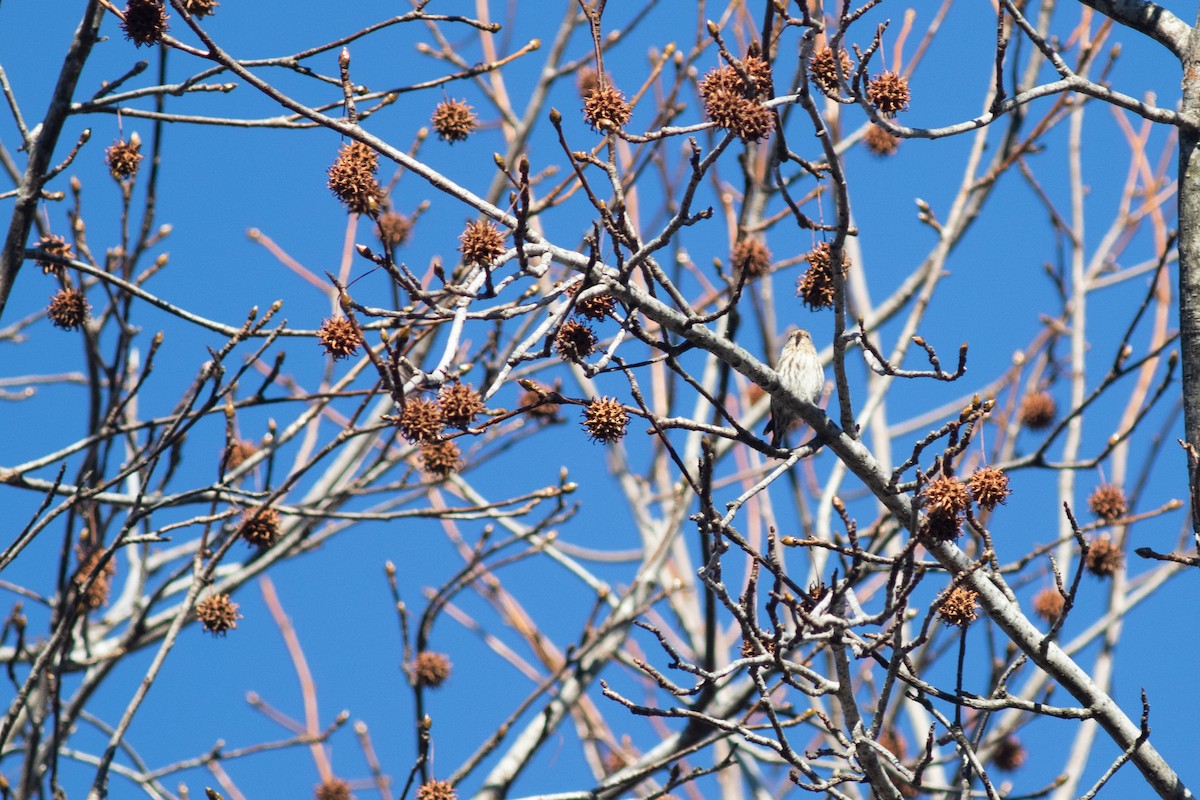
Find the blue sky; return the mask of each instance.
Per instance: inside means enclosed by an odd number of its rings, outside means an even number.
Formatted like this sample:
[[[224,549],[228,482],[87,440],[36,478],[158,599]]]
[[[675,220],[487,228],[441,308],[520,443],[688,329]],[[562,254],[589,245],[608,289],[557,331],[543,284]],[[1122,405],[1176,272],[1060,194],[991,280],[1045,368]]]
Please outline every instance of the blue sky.
[[[257,228],[316,274],[339,271],[346,238],[346,214],[326,188],[324,173],[341,140],[326,130],[286,131],[179,125],[166,126],[158,219],[174,228],[159,250],[170,254],[170,267],[152,284],[157,293],[209,318],[239,325],[248,309],[281,300],[292,328],[315,328],[331,310],[330,300],[246,237]],[[400,669],[402,643],[382,564],[394,561],[405,604],[423,609],[423,591],[442,582],[462,563],[434,521],[363,524],[270,573],[314,671],[324,723],[344,708],[366,724],[394,788],[402,783],[413,759],[413,705]],[[949,364],[963,339],[971,343],[969,373],[960,383],[900,382],[888,400],[895,417],[968,397],[1006,368],[1041,327],[1053,288],[1043,269],[1060,245],[1030,187],[1011,173],[1002,181],[988,211],[953,255],[921,332]],[[288,655],[253,583],[236,596],[245,616],[235,634],[217,641],[189,627],[132,728],[130,742],[154,766],[198,755],[222,738],[231,749],[284,736],[243,700],[250,690],[294,718],[304,713]],[[965,139],[904,142],[897,158],[882,161],[854,151],[845,158],[863,262],[876,303],[928,253],[935,237],[916,221],[915,197],[945,215],[967,154]],[[1190,723],[1200,707],[1189,687],[1198,662],[1187,650],[1193,577],[1184,573],[1130,615],[1117,656],[1114,697],[1136,719],[1142,687],[1150,694],[1155,744],[1190,783],[1198,782]],[[473,478],[497,496],[553,484],[562,468],[578,483],[583,510],[560,535],[577,546],[625,551],[639,544],[619,493],[607,478],[604,447],[587,443],[569,413],[567,424],[478,468]],[[532,686],[476,636],[444,617],[435,627],[434,646],[449,653],[456,668],[452,681],[429,700],[435,719],[435,773],[456,768]],[[990,11],[956,4],[913,78],[914,107],[901,121],[926,128],[978,114],[989,75],[994,26]],[[206,27],[227,51],[245,59],[292,52],[397,12],[391,3],[320,4],[243,4],[227,0]],[[409,94],[365,123],[368,130],[405,149],[443,96],[464,97],[479,110],[484,127],[470,142],[453,147],[432,137],[421,146],[421,160],[478,193],[494,176],[491,153],[505,149],[496,118],[476,86],[465,82]],[[9,1],[0,6],[0,60],[28,119],[38,119],[80,11],[77,4]],[[14,464],[71,441],[82,432],[80,388],[42,387],[34,401],[0,404],[1,465]],[[103,167],[103,149],[123,132],[150,136],[146,121],[99,114],[70,121],[63,143],[91,127],[92,138],[68,173],[83,181],[88,237],[97,253],[116,241],[119,191]],[[1126,169],[1127,152],[1110,109],[1092,103],[1086,117],[1087,246],[1097,245],[1111,217]],[[589,592],[540,559],[506,570],[506,585],[538,611],[542,631],[560,644],[576,634],[592,608]],[[994,529],[1002,562],[1054,537],[1060,513],[1051,472],[1014,473],[1015,497],[995,515]],[[137,316],[144,340],[161,327],[168,339],[141,413],[166,413],[221,337],[183,328],[165,314],[140,306]],[[444,71],[414,46],[430,37],[414,24],[351,45],[353,76],[373,88],[414,83]],[[391,197],[405,213],[430,200],[403,258],[420,272],[438,255],[449,263],[469,209],[406,174]],[[605,63],[617,85],[635,87],[647,72],[646,48],[691,44],[694,4],[664,2]],[[225,767],[248,797],[300,796],[319,780],[303,749],[226,763]],[[1152,91],[1164,107],[1178,97],[1178,67],[1166,52],[1119,30],[1124,48],[1110,79],[1116,88],[1136,96]],[[0,377],[83,368],[77,340],[42,321],[21,346],[0,342]],[[1142,429],[1164,436],[1139,507],[1145,511],[1184,495],[1175,387]],[[1091,295],[1089,368],[1098,379],[1145,283],[1135,282]],[[562,791],[592,785],[566,724],[517,786],[520,793]],[[1075,723],[1037,722],[1025,739],[1032,761],[1013,781],[1022,792],[1050,782]],[[143,57],[155,64],[156,54],[131,47],[111,19],[81,84],[81,98]],[[278,113],[273,103],[244,86],[232,92],[170,100],[170,111],[258,118]],[[1047,195],[1060,205],[1068,199],[1064,125],[1029,160]],[[789,296],[798,267],[775,276],[781,323],[806,325],[820,346],[831,341],[832,317],[808,312]],[[719,220],[683,230],[679,240],[696,265],[728,256],[727,226]],[[40,312],[53,288],[31,263],[21,275],[3,324]],[[533,36],[548,39],[559,17],[531,4],[517,4],[506,53]],[[150,656],[143,652],[107,684],[96,705],[115,720]],[[1181,510],[1134,528],[1133,543],[1168,552],[1187,520]],[[573,81],[559,83],[551,104],[563,111],[573,147],[593,146],[599,138],[581,121]],[[23,554],[3,580],[38,582],[61,544],[45,536]],[[348,726],[331,740],[336,773],[359,780],[369,773]],[[579,242],[587,224],[577,200],[546,217],[546,226],[563,245]],[[1091,411],[1083,452],[1094,451],[1113,430],[1123,408],[1116,398]],[[313,341],[288,340],[289,370],[312,382],[326,366]],[[816,241],[811,233],[778,225],[767,237],[777,260],[802,253]],[[5,489],[6,539],[18,532],[40,498]],[[970,631],[966,686],[983,690],[990,667],[977,648],[988,635],[981,626]],[[528,148],[534,167],[568,167],[545,124]],[[1102,605],[1106,586],[1088,576],[1068,641]],[[387,277],[377,270],[353,285],[355,300],[371,305],[388,303]],[[335,101],[338,91],[281,74],[282,87],[314,102]],[[463,594],[463,609],[514,647],[485,601]],[[614,726],[645,748],[659,735],[640,721],[611,713]],[[514,97],[537,76],[538,54],[504,72]],[[219,422],[199,428],[189,446],[218,458],[223,430]],[[241,415],[242,434],[257,439],[275,414],[270,408]],[[1124,767],[1108,794],[1145,791],[1131,766]],[[1081,786],[1102,774],[1115,750],[1101,743]],[[893,19],[886,58],[905,6],[884,4],[869,20]],[[631,564],[595,567],[614,586],[630,580]],[[66,204],[45,205],[51,230],[66,232]],[[810,158],[811,132],[796,124],[790,144]],[[1154,160],[1171,146],[1167,130],[1156,130],[1148,146]],[[935,6],[920,4],[907,58]],[[1144,234],[1129,249],[1130,262],[1154,257]],[[179,79],[195,67],[172,52],[167,72]],[[195,797],[213,779],[193,770],[184,777]],[[1080,477],[1077,504],[1104,475],[1091,471]],[[471,35],[456,40],[469,63],[481,58]],[[638,637],[652,664],[667,662],[649,637]],[[570,58],[585,57],[590,43],[580,34],[569,45]],[[596,384],[605,393],[620,394],[622,381],[610,374]],[[472,13],[473,3],[433,4],[442,13]],[[819,480],[833,468],[827,452],[813,462]],[[624,10],[612,3],[605,26],[622,24]],[[76,746],[98,748],[100,740],[84,729]],[[11,153],[15,137],[7,116],[0,133]],[[629,128],[644,124],[653,108],[639,107]],[[336,71],[332,52],[316,61],[326,74]],[[873,504],[859,500],[860,524],[869,522]],[[510,386],[495,401],[514,404],[518,387]],[[1044,585],[1044,577],[1019,590],[1023,600]],[[92,773],[83,766],[63,768],[82,782]],[[727,154],[721,176],[731,181],[737,167]],[[702,72],[717,64],[711,51],[697,61]],[[861,123],[861,110],[844,115],[846,129]],[[481,535],[481,524],[462,525],[469,541]],[[659,190],[653,182],[642,191],[648,208]],[[851,374],[860,397],[864,371],[857,365]],[[114,797],[134,791],[114,777]],[[364,222],[355,241],[375,242]],[[895,325],[878,332],[890,347]],[[1142,443],[1130,472],[1152,447]],[[73,797],[87,784],[64,782]],[[351,277],[368,272],[357,259]],[[181,23],[172,32],[192,42]],[[1032,106],[1035,120],[1049,105]]]

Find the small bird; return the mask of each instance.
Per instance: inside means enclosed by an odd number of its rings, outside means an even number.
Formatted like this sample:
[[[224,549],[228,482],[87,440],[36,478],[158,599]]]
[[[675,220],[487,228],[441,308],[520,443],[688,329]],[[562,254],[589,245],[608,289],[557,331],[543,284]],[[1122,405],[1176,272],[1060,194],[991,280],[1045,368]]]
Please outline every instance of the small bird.
[[[824,388],[824,372],[808,330],[798,329],[792,332],[783,348],[776,368],[783,386],[798,397],[816,406],[819,402]],[[771,446],[777,448],[782,446],[787,432],[800,417],[790,410],[780,398],[771,397],[771,417],[764,431],[764,435],[772,433]]]

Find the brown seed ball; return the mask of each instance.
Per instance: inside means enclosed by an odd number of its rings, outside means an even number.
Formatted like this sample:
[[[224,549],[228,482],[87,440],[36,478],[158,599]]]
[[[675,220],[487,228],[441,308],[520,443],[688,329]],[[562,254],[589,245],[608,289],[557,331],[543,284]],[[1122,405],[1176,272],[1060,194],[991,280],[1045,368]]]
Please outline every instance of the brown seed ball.
[[[342,317],[335,317],[324,320],[318,331],[318,341],[327,355],[332,356],[335,361],[356,354],[358,348],[363,342],[358,330],[349,319]]]
[[[51,257],[69,259],[74,257],[71,247],[61,236],[51,234],[40,239],[37,245],[38,249],[44,254]],[[62,272],[64,265],[42,258],[38,258],[37,262],[45,274],[53,273],[58,274]]]
[[[930,540],[944,542],[956,540],[962,533],[962,517],[957,515],[934,514],[930,513],[923,518],[920,530],[920,535]]]
[[[744,84],[739,74],[739,82],[743,83],[745,93],[749,96],[766,97],[770,95],[773,74],[770,65],[757,55],[751,54],[742,59],[739,64],[753,82],[753,91],[750,86]]]
[[[479,393],[470,384],[450,384],[445,386],[439,391],[438,400],[444,423],[448,426],[462,429],[471,425],[476,416],[484,412],[486,408]]]
[[[492,222],[480,220],[469,223],[460,237],[460,245],[459,249],[462,253],[464,262],[469,265],[491,265],[507,251],[504,245],[505,236]]]
[[[453,143],[466,140],[471,133],[478,127],[478,120],[471,107],[463,100],[444,100],[436,106],[431,119],[431,124],[441,140]]]
[[[436,442],[442,433],[444,424],[440,407],[437,402],[420,398],[407,400],[394,422],[403,436],[411,442],[416,443]]]
[[[930,515],[948,516],[957,516],[963,514],[969,505],[971,498],[967,485],[953,478],[945,476],[940,476],[927,483],[922,489],[920,494]]]
[[[837,65],[840,60],[842,76],[844,80],[849,81],[852,64],[846,51],[839,49],[837,55],[830,47],[826,46],[815,51],[809,62],[809,78],[827,96],[836,97],[839,93],[839,85],[837,73]]]
[[[998,769],[1007,772],[1013,772],[1023,766],[1027,758],[1027,752],[1017,737],[1009,735],[996,748],[993,755],[993,762]]]
[[[586,100],[589,96],[599,85],[599,80],[597,71],[592,67],[585,67],[577,73],[576,87],[581,99]]]
[[[702,99],[707,103],[708,98],[718,92],[727,92],[745,95],[746,87],[736,70],[731,65],[723,65],[710,71],[699,83],[698,88]]]
[[[811,311],[833,306],[835,294],[832,266],[831,248],[828,242],[821,242],[802,258],[811,265],[797,283],[797,294]],[[843,251],[841,262],[842,276],[846,275],[850,266],[850,260]]]
[[[941,595],[936,602],[936,607],[943,623],[949,626],[965,627],[977,618],[978,593],[969,587],[960,585]]]
[[[975,471],[967,482],[972,496],[980,507],[989,511],[994,509],[997,504],[1003,504],[1011,493],[1008,478],[1002,469],[991,467],[985,467]]]
[[[416,800],[457,800],[457,794],[450,782],[437,780],[430,780],[419,787],[416,794]]]
[[[385,194],[375,177],[378,167],[378,154],[365,144],[355,141],[342,146],[334,163],[327,171],[328,177],[327,186],[342,203],[352,212],[362,214],[376,213]]]
[[[866,93],[868,101],[885,117],[894,117],[897,112],[907,110],[909,106],[910,94],[907,79],[895,72],[887,71],[870,81]]]
[[[166,12],[162,0],[130,0],[124,11],[124,18],[121,24],[126,39],[134,42],[136,47],[156,45],[168,29]]]
[[[616,398],[603,397],[589,402],[585,409],[582,425],[593,442],[612,443],[624,437],[630,418],[628,413]]]
[[[125,180],[135,176],[144,157],[140,152],[140,138],[135,132],[128,141],[122,139],[118,140],[106,150],[106,163],[113,178],[117,180]]]
[[[605,319],[614,314],[616,307],[616,300],[612,295],[605,293],[595,293],[584,299],[575,301],[574,311],[580,316],[587,319],[599,321]],[[575,283],[566,291],[573,296],[580,294],[582,284]]]
[[[185,0],[184,5],[187,11],[195,17],[203,17],[215,14],[215,8],[220,4],[214,0]]]
[[[384,243],[394,248],[404,245],[410,237],[412,228],[412,220],[404,215],[394,212],[387,212],[381,215],[377,221],[379,238]]]
[[[753,88],[744,80],[738,70],[732,65],[724,65],[710,71],[700,82],[698,87],[702,98],[707,105],[711,97],[719,93],[730,93],[737,94],[749,99],[763,98],[769,95],[772,77],[770,65],[757,56],[751,55],[737,63],[753,83]]]
[[[884,157],[892,155],[898,150],[901,140],[877,125],[870,125],[864,137],[864,142],[868,150],[875,156]]]
[[[538,384],[537,388],[541,390],[529,389],[524,390],[518,400],[520,406],[527,407],[526,413],[537,421],[546,422],[551,422],[555,420],[560,407],[558,403],[546,399],[550,390],[546,387]]]
[[[565,361],[579,361],[590,355],[594,350],[597,343],[597,337],[588,325],[569,318],[560,326],[555,338],[555,346],[560,357]]]
[[[1052,395],[1045,391],[1035,391],[1027,394],[1023,397],[1018,414],[1020,422],[1030,428],[1036,430],[1047,428],[1053,423],[1056,415],[1056,404]]]
[[[101,565],[105,555],[105,549],[99,546],[87,547],[80,546],[77,552],[79,563],[73,579],[76,588],[83,592],[79,600],[84,608],[91,610],[97,609],[107,604],[111,588],[111,583],[116,571],[116,560],[111,557]]]
[[[1061,615],[1065,606],[1065,598],[1055,587],[1041,589],[1033,598],[1033,608],[1038,615],[1047,621],[1052,622]]]
[[[90,317],[90,306],[83,292],[73,288],[67,288],[59,291],[53,296],[47,310],[47,315],[54,326],[64,330],[74,330],[82,326]]]
[[[774,114],[756,101],[748,98],[742,92],[726,89],[714,89],[705,98],[705,111],[708,118],[719,127],[729,131],[745,142],[757,141],[767,138],[774,129]]]
[[[1107,537],[1101,537],[1091,541],[1086,560],[1086,568],[1095,575],[1102,578],[1110,577],[1120,569],[1124,562],[1124,557],[1120,547]]]
[[[244,462],[258,452],[258,446],[252,441],[238,439],[231,442],[227,448],[226,461],[226,468],[229,470],[234,470],[241,466]]]
[[[447,680],[451,672],[452,664],[445,654],[431,651],[423,651],[418,653],[411,665],[411,671],[417,685],[428,688],[438,688]]]
[[[1128,504],[1123,490],[1118,486],[1110,484],[1100,484],[1089,497],[1087,502],[1092,513],[1100,519],[1111,522],[1124,517],[1128,512]]]
[[[584,104],[584,118],[593,130],[606,131],[623,127],[631,119],[632,110],[621,91],[610,84],[604,84],[597,87],[586,96]]]
[[[745,274],[747,279],[761,277],[769,273],[771,262],[771,254],[767,247],[757,238],[750,236],[746,236],[736,241],[731,254],[731,262],[737,275]]]
[[[315,792],[315,796],[316,800],[347,800],[351,797],[349,784],[345,781],[337,778],[332,778],[316,787]]]
[[[422,469],[428,474],[439,479],[443,479],[461,470],[461,451],[454,442],[449,440],[422,443],[420,450]]]
[[[277,511],[268,507],[259,506],[253,509],[248,509],[243,515],[243,520],[239,530],[239,536],[249,544],[263,549],[271,547],[277,540],[279,536],[280,517]]]
[[[196,607],[196,614],[203,626],[204,630],[215,635],[225,635],[227,631],[237,628],[237,620],[243,618],[238,612],[239,606],[231,600],[228,594],[222,593],[214,593],[199,602]]]

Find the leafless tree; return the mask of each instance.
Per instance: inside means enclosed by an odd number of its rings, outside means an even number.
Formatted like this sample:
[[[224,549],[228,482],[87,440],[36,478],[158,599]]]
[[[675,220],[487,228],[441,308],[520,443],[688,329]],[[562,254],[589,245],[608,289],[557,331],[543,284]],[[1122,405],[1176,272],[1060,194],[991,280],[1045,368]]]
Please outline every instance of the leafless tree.
[[[1,456],[6,514],[0,588],[11,598],[0,647],[12,693],[0,729],[0,797],[166,797],[270,796],[272,789],[241,785],[225,767],[279,748],[310,753],[321,800],[368,792],[431,799],[531,795],[522,776],[564,741],[589,768],[554,778],[554,798],[665,797],[1092,797],[1124,767],[1159,797],[1192,797],[1150,722],[1175,700],[1146,694],[1132,707],[1116,701],[1117,645],[1167,582],[1198,565],[1200,289],[1197,32],[1149,2],[997,2],[992,9],[861,3],[483,3],[461,16],[425,0],[406,13],[347,27],[345,8],[315,4],[328,40],[288,53],[263,29],[256,59],[229,43],[246,4],[205,0],[87,0],[49,100],[23,95],[23,63],[0,63],[8,120],[0,150],[10,222],[0,258],[0,348],[56,355],[39,375],[0,374],[4,403],[51,418],[38,453]],[[412,712],[411,750],[377,755],[365,720],[353,726],[367,766],[348,784],[326,749],[350,717],[321,718],[303,644],[266,574],[361,526],[396,521],[445,536],[460,562],[414,587],[380,563],[395,604]],[[308,321],[239,290],[239,267],[215,240],[204,265],[167,257],[173,225],[169,164],[221,170],[203,137],[257,127],[288,143],[329,141],[327,161],[296,160],[295,172],[341,202],[347,230],[340,266],[326,272],[256,228],[249,236],[280,269],[320,289],[329,314]],[[237,638],[238,596],[256,581],[302,683],[305,719],[294,721],[255,695],[253,706],[291,731],[284,740],[219,746],[181,762],[149,764],[130,728],[189,626]],[[496,683],[511,715],[498,726],[442,712],[449,673],[515,670],[525,685]],[[819,403],[777,355],[795,327],[809,330],[827,375]],[[494,658],[469,665],[436,647],[434,623],[478,635]],[[1182,67],[1159,86],[1120,57],[1120,41],[1139,53],[1167,51]],[[214,316],[170,278],[182,269],[224,287]],[[590,598],[572,635],[549,635],[562,591]],[[381,52],[438,70],[422,81],[357,65]],[[206,202],[219,209],[232,182],[272,187],[272,174],[223,175]],[[172,371],[195,340],[214,342],[183,384]],[[579,537],[626,521],[636,549]],[[1055,767],[1047,780],[1018,772],[1034,744]],[[431,758],[436,740],[473,743],[459,764]],[[948,14],[988,47],[948,42]],[[524,467],[532,454],[562,471],[548,483]],[[120,204],[102,204],[97,170],[119,188]],[[586,458],[604,463],[581,482],[566,466]],[[426,538],[404,541],[403,558],[423,560]],[[473,619],[462,603],[474,595],[495,620]],[[977,259],[979,230],[993,239],[991,264]],[[1135,654],[1141,670],[1179,645]],[[136,676],[115,711],[108,687]],[[936,201],[914,196],[914,174],[936,189]],[[1181,78],[1180,104],[1155,98]]]

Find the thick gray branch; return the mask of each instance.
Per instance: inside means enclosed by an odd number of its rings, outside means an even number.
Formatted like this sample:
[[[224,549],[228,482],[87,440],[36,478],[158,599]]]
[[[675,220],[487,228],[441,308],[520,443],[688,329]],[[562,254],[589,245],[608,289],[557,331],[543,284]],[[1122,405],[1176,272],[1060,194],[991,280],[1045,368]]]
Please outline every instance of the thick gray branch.
[[[1120,23],[1146,35],[1163,45],[1177,57],[1182,60],[1187,49],[1187,41],[1192,29],[1189,25],[1166,9],[1154,3],[1141,0],[1079,0],[1084,4]]]

